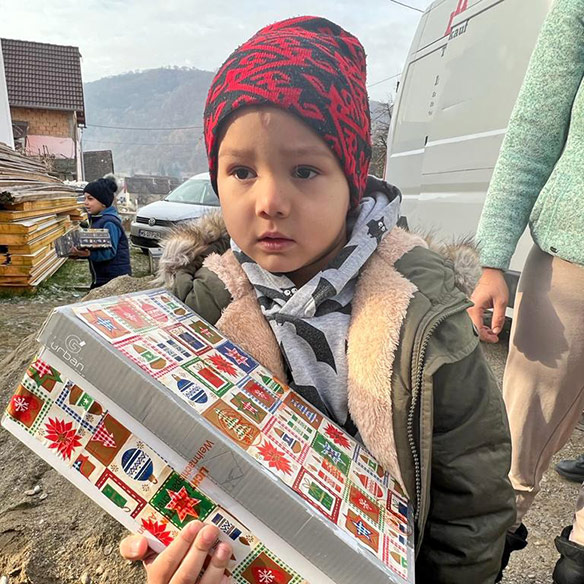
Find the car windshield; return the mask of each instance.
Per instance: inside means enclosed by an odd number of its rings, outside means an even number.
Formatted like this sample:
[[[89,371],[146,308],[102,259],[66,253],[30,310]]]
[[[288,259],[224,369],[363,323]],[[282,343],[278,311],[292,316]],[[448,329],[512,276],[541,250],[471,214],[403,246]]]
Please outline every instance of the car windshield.
[[[218,197],[213,190],[209,180],[199,179],[190,179],[175,189],[166,197],[165,201],[193,204],[216,206],[219,205]]]

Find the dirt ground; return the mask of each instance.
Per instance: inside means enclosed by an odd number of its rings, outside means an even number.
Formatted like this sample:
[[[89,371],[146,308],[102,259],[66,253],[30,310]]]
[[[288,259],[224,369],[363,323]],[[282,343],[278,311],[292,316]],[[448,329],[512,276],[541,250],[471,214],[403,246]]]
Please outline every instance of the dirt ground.
[[[117,546],[125,531],[117,522],[104,513],[85,496],[5,431],[0,428],[0,584],[70,584],[82,582],[86,584],[106,583],[127,584],[143,581],[142,568],[124,561],[117,553]],[[0,298],[0,326],[3,333],[0,342],[0,410],[4,407],[38,348],[34,336],[53,307],[78,301],[88,292],[89,277],[87,263],[68,261],[60,271],[43,285],[34,297]],[[122,277],[101,288],[91,292],[91,297],[107,296],[152,287],[152,277],[145,278],[148,272],[147,258],[133,249],[131,259],[134,274],[139,278]]]
[[[35,294],[30,296],[16,296],[12,297],[0,292],[0,330],[2,334],[0,338],[0,360],[10,353],[20,342],[26,336],[37,331],[44,320],[54,307],[77,302],[88,293],[91,279],[87,262],[83,260],[68,260],[59,270],[56,274],[41,284]],[[148,274],[148,258],[138,250],[131,248],[131,261],[133,273],[137,278]]]
[[[121,559],[117,552],[117,545],[124,532],[123,528],[6,432],[0,429],[0,584],[52,584],[95,583],[128,584],[144,581],[141,565],[131,565]],[[78,301],[88,291],[84,288],[89,282],[86,264],[70,261],[42,287],[36,296],[30,298],[0,299],[0,372],[0,411],[4,406],[36,348],[32,333],[36,332],[53,307]],[[545,474],[541,492],[525,521],[529,530],[529,544],[526,549],[513,555],[503,582],[507,584],[549,584],[557,556],[552,539],[570,522],[579,486],[561,479],[552,469]],[[507,351],[506,339],[499,345],[483,347],[500,381]],[[575,431],[573,437],[556,458],[575,457],[584,451],[584,432]],[[142,276],[147,273],[147,258],[133,251],[132,260],[135,275]],[[135,286],[148,286],[128,279],[118,290],[129,291]],[[38,493],[27,496],[26,491],[37,486]]]
[[[570,440],[554,458],[550,470],[546,472],[542,481],[541,490],[524,521],[529,531],[528,540],[529,544],[524,550],[512,554],[510,562],[503,579],[503,584],[551,584],[553,568],[559,556],[555,548],[553,540],[559,534],[564,526],[571,524],[580,485],[562,479],[553,469],[553,465],[563,459],[577,457],[584,452],[584,432],[575,430]],[[484,346],[488,359],[501,383],[508,346],[508,337],[499,345]]]

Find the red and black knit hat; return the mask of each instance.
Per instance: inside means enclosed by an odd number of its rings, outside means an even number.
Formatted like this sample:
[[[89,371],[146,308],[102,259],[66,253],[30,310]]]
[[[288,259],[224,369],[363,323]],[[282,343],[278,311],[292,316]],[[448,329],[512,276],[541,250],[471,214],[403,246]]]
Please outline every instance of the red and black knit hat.
[[[364,50],[358,39],[337,25],[323,18],[305,16],[286,20],[265,27],[232,53],[217,73],[209,90],[204,117],[204,129],[211,180],[216,190],[218,140],[221,124],[231,113],[244,106],[266,104],[278,106],[296,115],[312,128],[329,146],[339,160],[349,183],[352,207],[357,205],[365,190],[371,154],[369,105],[366,87],[366,59]]]

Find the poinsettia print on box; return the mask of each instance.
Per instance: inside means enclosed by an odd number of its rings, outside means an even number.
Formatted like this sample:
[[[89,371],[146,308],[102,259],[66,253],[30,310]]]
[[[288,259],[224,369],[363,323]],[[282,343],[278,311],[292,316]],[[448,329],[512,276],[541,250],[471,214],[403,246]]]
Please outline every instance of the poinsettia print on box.
[[[57,406],[53,404],[47,413],[43,421],[37,430],[36,437],[67,464],[72,465],[91,437],[91,433],[87,430],[79,425],[75,419],[64,412]]]
[[[162,515],[149,505],[146,505],[136,517],[139,524],[137,532],[140,533],[148,532],[159,540],[163,545],[167,546],[176,538],[180,531],[177,527],[172,524],[167,518]]]
[[[234,579],[237,584],[300,584],[303,579],[277,557],[262,545],[258,545],[244,562],[237,567],[233,575]]]

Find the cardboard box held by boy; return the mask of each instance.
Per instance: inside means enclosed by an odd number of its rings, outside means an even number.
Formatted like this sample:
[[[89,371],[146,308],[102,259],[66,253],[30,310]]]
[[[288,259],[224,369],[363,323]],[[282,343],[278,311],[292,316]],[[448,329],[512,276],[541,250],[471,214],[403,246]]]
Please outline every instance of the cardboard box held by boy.
[[[10,402],[1,424],[129,529],[147,536],[153,549],[160,551],[194,518],[218,525],[222,537],[234,547],[229,570],[235,582],[254,584],[338,583],[414,583],[412,512],[400,487],[355,440],[165,290],[155,290],[55,309],[38,337],[44,348],[28,369]]]

